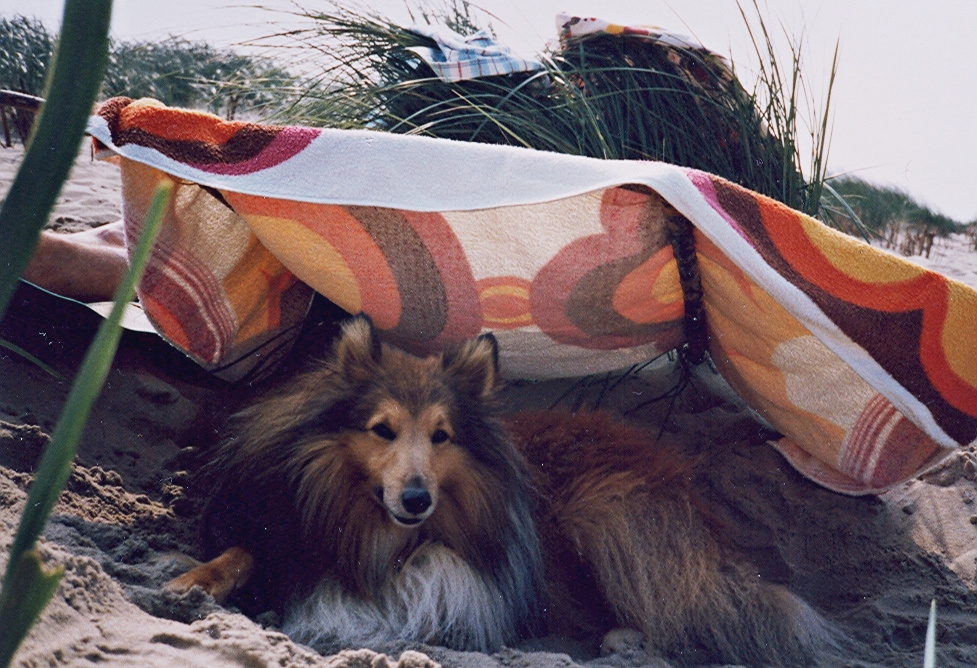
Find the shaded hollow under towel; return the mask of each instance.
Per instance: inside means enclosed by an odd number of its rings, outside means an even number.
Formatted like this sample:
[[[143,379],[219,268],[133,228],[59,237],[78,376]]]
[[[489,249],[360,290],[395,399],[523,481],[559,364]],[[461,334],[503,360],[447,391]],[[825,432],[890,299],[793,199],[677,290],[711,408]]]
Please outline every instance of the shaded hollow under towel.
[[[161,335],[209,369],[234,379],[270,357],[306,314],[313,288],[352,314],[365,311],[390,340],[420,354],[490,330],[499,338],[503,371],[511,377],[567,377],[623,368],[686,344],[685,296],[668,230],[684,222],[701,285],[709,354],[723,376],[742,398],[785,436],[774,444],[799,471],[821,484],[846,494],[879,491],[919,473],[949,451],[977,439],[977,291],[845,236],[785,206],[706,173],[655,162],[607,161],[521,149],[381,133],[227,122],[208,114],[164,107],[156,101],[115,98],[103,104],[87,128],[101,154],[121,156],[125,221],[129,236],[138,235],[154,185],[167,174],[179,183],[139,295],[142,306]]]

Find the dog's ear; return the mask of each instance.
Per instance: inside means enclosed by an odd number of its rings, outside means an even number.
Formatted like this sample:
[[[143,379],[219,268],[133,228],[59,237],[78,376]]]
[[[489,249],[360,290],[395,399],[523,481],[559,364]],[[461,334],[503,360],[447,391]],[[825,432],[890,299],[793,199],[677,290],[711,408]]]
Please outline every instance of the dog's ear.
[[[371,319],[364,314],[353,317],[344,324],[339,338],[334,345],[334,355],[336,366],[343,375],[349,378],[356,377],[366,372],[372,371],[381,358],[382,352],[382,345]]]
[[[499,356],[497,339],[490,333],[486,333],[466,342],[446,352],[443,357],[443,365],[446,372],[453,377],[459,387],[478,399],[484,400],[490,398],[498,388],[501,381],[499,369]]]

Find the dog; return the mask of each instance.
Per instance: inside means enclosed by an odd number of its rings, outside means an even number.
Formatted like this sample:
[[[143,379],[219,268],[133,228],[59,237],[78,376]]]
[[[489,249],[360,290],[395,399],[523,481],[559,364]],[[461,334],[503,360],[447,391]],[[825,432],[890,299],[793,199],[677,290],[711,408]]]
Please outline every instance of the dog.
[[[641,631],[647,651],[691,662],[745,663],[752,665],[814,665],[817,655],[834,642],[828,623],[785,587],[766,583],[718,541],[716,526],[690,486],[695,463],[675,449],[663,447],[642,430],[624,424],[604,412],[546,411],[503,416],[497,344],[491,333],[423,359],[382,343],[368,318],[356,317],[346,323],[329,360],[236,415],[208,470],[212,492],[203,513],[204,550],[212,559],[170,582],[168,588],[180,592],[200,585],[222,602],[232,598],[247,612],[278,611],[284,632],[299,642],[352,647],[395,641],[413,641],[487,653],[525,637],[544,635],[589,638],[623,627]]]

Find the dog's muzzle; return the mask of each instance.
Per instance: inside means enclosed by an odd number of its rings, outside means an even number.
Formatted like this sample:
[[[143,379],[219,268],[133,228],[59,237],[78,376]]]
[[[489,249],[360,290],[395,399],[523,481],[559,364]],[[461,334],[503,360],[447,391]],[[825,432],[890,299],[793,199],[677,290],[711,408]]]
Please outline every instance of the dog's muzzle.
[[[394,507],[387,503],[385,497],[383,489],[377,489],[377,496],[395,524],[404,527],[416,527],[432,514],[434,507],[434,499],[428,490],[421,484],[412,484],[404,489],[399,496]]]

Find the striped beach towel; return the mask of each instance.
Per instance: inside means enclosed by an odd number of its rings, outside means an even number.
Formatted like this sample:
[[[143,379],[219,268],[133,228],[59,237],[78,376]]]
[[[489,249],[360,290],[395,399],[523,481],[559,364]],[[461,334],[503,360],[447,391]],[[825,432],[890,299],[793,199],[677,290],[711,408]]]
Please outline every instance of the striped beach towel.
[[[233,377],[264,361],[305,314],[313,289],[351,313],[367,312],[388,339],[421,354],[489,330],[497,334],[504,373],[520,377],[569,377],[626,367],[689,343],[703,323],[710,358],[738,394],[784,436],[774,444],[804,474],[829,488],[848,493],[876,492],[917,474],[954,449],[977,440],[977,291],[823,226],[804,214],[706,173],[655,162],[607,161],[514,148],[364,131],[329,130],[223,121],[213,115],[164,107],[159,102],[118,98],[106,102],[88,124],[100,152],[120,157],[127,231],[137,235],[154,185],[167,175],[179,184],[140,293],[141,304],[161,335],[206,367]],[[690,258],[698,285],[686,275]],[[690,320],[688,304],[702,306]]]

